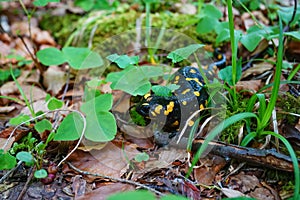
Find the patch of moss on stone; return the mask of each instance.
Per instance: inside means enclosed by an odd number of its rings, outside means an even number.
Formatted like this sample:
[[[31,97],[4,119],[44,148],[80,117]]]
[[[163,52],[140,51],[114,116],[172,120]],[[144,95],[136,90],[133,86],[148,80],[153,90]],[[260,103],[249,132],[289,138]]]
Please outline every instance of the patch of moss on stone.
[[[142,21],[141,27],[145,27],[145,14],[137,12],[133,10],[122,13],[93,12],[85,16],[80,16],[72,14],[68,14],[63,17],[59,17],[48,15],[44,16],[41,24],[42,28],[46,29],[51,31],[59,44],[64,45],[72,32],[75,36],[72,45],[81,46],[87,46],[91,40],[94,47],[102,43],[108,38],[114,37],[118,41],[122,41],[122,43],[115,44],[111,44],[111,46],[118,46],[118,49],[124,49],[134,42],[135,42],[136,38],[135,32],[137,19]],[[162,28],[164,23],[166,29],[172,29],[186,35],[199,43],[215,43],[215,34],[198,34],[196,31],[196,27],[198,20],[195,16],[191,15],[167,12],[163,12],[161,13],[157,13],[151,14],[151,26],[155,28]],[[135,35],[129,37],[122,33],[128,33],[128,31]],[[125,38],[118,38],[118,35]],[[76,34],[73,33],[77,30]],[[163,43],[162,46],[166,46]],[[117,52],[115,49],[113,52]]]

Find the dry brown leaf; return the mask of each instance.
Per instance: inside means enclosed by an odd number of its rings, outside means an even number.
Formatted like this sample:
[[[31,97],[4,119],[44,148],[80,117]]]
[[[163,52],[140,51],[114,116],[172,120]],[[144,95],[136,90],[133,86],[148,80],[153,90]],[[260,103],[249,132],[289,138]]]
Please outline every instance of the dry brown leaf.
[[[2,34],[1,32],[0,37],[0,41],[1,41],[7,44],[11,43],[12,41],[11,37],[6,33]],[[0,52],[2,50],[1,48]]]
[[[267,63],[268,62],[263,62],[261,63],[252,65],[254,66],[248,69],[244,72],[243,71],[242,78],[245,78],[249,76],[250,75],[258,75],[263,73],[267,71],[272,69],[273,68],[273,64]]]
[[[208,168],[204,167],[200,167],[202,168],[198,168],[194,169],[194,174],[195,178],[199,184],[207,185],[211,185],[213,182],[215,178],[215,173]]]
[[[135,189],[132,185],[119,183],[112,183],[98,188],[90,192],[85,194],[84,196],[78,198],[77,200],[87,200],[85,199],[94,200],[106,200],[108,196],[114,194],[118,192],[121,192],[133,190]]]
[[[248,175],[243,173],[245,172],[242,172],[238,174],[230,177],[230,181],[228,185],[226,185],[230,187],[231,188],[235,188],[239,189],[243,193],[252,191],[257,187],[261,187],[261,185],[257,177],[253,175]]]
[[[186,14],[195,15],[197,13],[197,9],[195,5],[188,3],[184,2],[186,3],[175,3],[174,6],[179,13]]]
[[[110,141],[103,149],[99,150],[93,150],[88,153],[80,150],[75,151],[70,157],[69,160],[72,164],[83,171],[87,171],[93,173],[103,174],[109,176],[118,178],[122,175],[121,172],[124,168],[127,168],[128,160],[134,159],[132,158],[139,153],[136,149],[130,146],[126,145],[125,144],[124,149],[114,145]],[[89,181],[93,181],[96,177],[89,177]]]
[[[243,93],[245,93],[251,95],[257,92],[261,87],[261,80],[251,80],[247,81],[239,81],[236,85],[236,89],[238,92],[243,91]]]
[[[86,151],[87,152],[93,150],[100,150],[104,148],[108,143],[106,142],[96,142],[90,141],[86,139],[82,139],[84,140],[81,142],[83,145],[77,148],[80,150]]]
[[[45,101],[46,100],[39,100],[35,102],[32,105],[34,109],[35,112],[41,111],[43,112],[47,112],[49,109],[48,110],[47,105]],[[29,115],[30,117],[31,113],[28,107],[24,107],[21,111],[21,113],[26,114],[24,115]],[[51,116],[51,114],[47,115],[50,116]]]
[[[201,167],[199,168],[194,169],[194,175],[197,182],[206,185],[211,185],[215,179],[216,174],[226,165],[226,163],[225,159],[219,156],[213,155],[208,154],[206,157],[200,159],[201,163]]]
[[[110,86],[111,84],[111,82],[107,82],[109,83],[103,84],[99,87],[101,87],[100,90],[104,93],[112,93],[112,90]]]
[[[52,46],[55,46],[56,44],[53,38],[49,33],[49,32],[42,30],[38,29],[34,29],[32,35],[33,39],[36,43],[40,45],[43,44],[48,44]]]
[[[43,83],[45,87],[46,87],[48,92],[51,92],[54,96],[58,94],[66,83],[67,77],[65,72],[61,71],[59,67],[55,66],[49,66],[47,70],[43,75]]]
[[[0,149],[3,149],[4,151],[8,151],[12,146],[15,141],[15,137],[12,137],[4,149],[3,148],[6,142],[7,142],[7,138],[0,138]]]
[[[1,86],[0,91],[1,95],[6,96],[8,96],[10,94],[18,94],[19,92],[14,81],[10,81],[8,82],[7,82]]]
[[[34,84],[39,85],[40,75],[39,71],[37,70],[22,70],[22,71],[21,75],[17,78],[18,82],[22,85],[22,83],[29,83],[29,85]]]
[[[71,178],[73,179],[71,179],[72,185],[72,190],[75,194],[75,199],[77,199],[79,197],[84,195],[85,194],[86,184],[86,179],[85,181],[81,175],[77,175]]]
[[[15,46],[14,48],[16,53],[14,54],[22,56],[28,59],[31,59],[30,55],[21,39],[19,38],[18,37],[15,41]],[[34,49],[32,42],[28,38],[24,37],[23,39],[27,47],[31,53],[35,52]]]
[[[36,86],[32,85],[23,85],[21,86],[23,91],[27,98],[31,102],[35,102],[35,101],[43,99],[44,100],[47,94],[45,91]],[[20,97],[20,99],[24,100],[24,99],[21,94]]]
[[[260,200],[275,200],[275,199],[274,195],[270,192],[271,191],[265,188],[261,187],[260,188],[256,188],[255,190],[250,192],[249,195],[250,197]]]
[[[166,149],[160,148],[157,153],[159,153],[159,158],[157,159],[150,159],[150,160],[146,162],[145,169],[143,169],[143,172],[147,172],[152,170],[154,169],[158,169],[170,167],[175,160],[177,160],[182,161],[186,159],[188,155],[185,149],[180,149],[174,148]]]
[[[237,190],[226,188],[221,188],[221,190],[226,196],[230,198],[241,197],[250,197],[246,195],[245,195],[239,191]]]
[[[17,107],[13,106],[3,106],[5,107],[0,107],[0,113],[8,113],[12,111]]]
[[[0,40],[0,47],[1,45],[0,52],[1,58],[0,63],[1,63],[3,64],[7,62],[7,59],[3,58],[6,56],[10,54],[11,53],[11,49],[10,45],[9,45],[5,43]]]

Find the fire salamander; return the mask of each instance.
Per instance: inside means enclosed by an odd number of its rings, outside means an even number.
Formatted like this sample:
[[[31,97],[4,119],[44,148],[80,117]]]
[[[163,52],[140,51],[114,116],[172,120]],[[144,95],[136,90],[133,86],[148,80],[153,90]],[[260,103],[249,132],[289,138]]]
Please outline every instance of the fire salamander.
[[[207,105],[208,95],[204,80],[197,68],[189,66],[185,66],[172,75],[171,83],[181,86],[173,92],[172,96],[167,97],[163,96],[159,96],[152,94],[146,94],[134,107],[136,112],[143,117],[146,123],[145,125],[152,124],[156,130],[169,133],[168,138],[170,139],[175,136],[178,131],[184,126],[187,120],[195,111],[204,109]],[[209,81],[216,76],[218,68],[224,68],[226,63],[226,59],[225,55],[215,51],[214,55],[217,59],[217,61],[207,66],[202,67]],[[154,134],[155,143],[161,146],[168,144],[168,142],[161,139],[160,136]],[[188,127],[193,127],[194,121],[190,120],[188,123]]]

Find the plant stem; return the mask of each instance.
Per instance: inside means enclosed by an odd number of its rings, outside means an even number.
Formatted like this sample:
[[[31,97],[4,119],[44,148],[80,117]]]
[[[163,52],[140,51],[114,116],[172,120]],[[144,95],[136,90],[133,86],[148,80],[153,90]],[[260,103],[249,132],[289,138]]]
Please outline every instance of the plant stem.
[[[25,102],[25,103],[29,110],[32,116],[32,117],[36,117],[33,107],[29,101],[22,88],[18,81],[14,75],[12,71],[12,66],[10,66],[10,69],[11,75],[19,91]]]
[[[280,27],[279,36],[279,43],[277,57],[276,68],[274,80],[274,84],[271,95],[270,101],[267,107],[264,117],[263,117],[260,129],[261,130],[267,125],[271,116],[277,100],[279,90],[281,74],[282,67],[283,53],[283,31],[282,22],[280,16],[279,17],[279,29]]]
[[[201,12],[204,1],[202,0],[198,0],[198,7],[197,14],[199,15]]]
[[[235,88],[236,83],[237,67],[236,68],[237,60],[237,45],[235,40],[234,25],[233,15],[232,6],[232,0],[227,0],[228,11],[229,25],[230,34],[232,53],[232,74],[233,92],[233,98],[234,102],[233,105],[235,105],[234,108],[234,110],[237,104],[237,100],[236,87]]]
[[[148,51],[150,57],[150,61],[153,65],[155,62],[152,49],[151,48],[150,41],[151,43],[150,38],[151,29],[150,22],[150,12],[151,6],[150,8],[151,3],[147,1],[146,4],[146,39],[147,43]]]

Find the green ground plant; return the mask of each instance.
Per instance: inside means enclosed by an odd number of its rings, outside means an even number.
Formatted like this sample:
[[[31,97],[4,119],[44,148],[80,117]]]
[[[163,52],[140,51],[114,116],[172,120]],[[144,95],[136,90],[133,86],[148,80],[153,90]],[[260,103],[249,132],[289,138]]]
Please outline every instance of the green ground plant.
[[[277,52],[277,57],[275,77],[272,91],[270,99],[268,103],[266,102],[265,94],[256,94],[251,97],[247,108],[245,112],[237,114],[226,119],[221,123],[214,128],[208,135],[203,145],[198,150],[193,160],[192,166],[194,166],[200,157],[207,147],[209,142],[215,138],[221,131],[233,124],[237,122],[245,120],[248,133],[243,140],[241,145],[246,146],[251,141],[256,138],[263,137],[268,135],[272,135],[282,141],[282,142],[286,147],[291,157],[293,162],[294,172],[295,186],[294,191],[294,198],[295,200],[299,198],[300,176],[297,156],[289,142],[282,136],[277,133],[268,130],[267,127],[270,122],[270,119],[278,96],[280,81],[282,65],[283,53],[283,29],[281,19],[279,15],[279,46]],[[232,9],[232,1],[228,0],[227,3],[228,7],[229,23],[230,33],[232,52],[232,75],[231,73],[232,80],[231,84],[227,81],[233,88],[226,88],[232,96],[233,101],[233,105],[237,105],[237,97],[236,92],[235,85],[239,78],[238,79],[237,54],[237,44],[240,38],[238,34],[235,34],[234,27]],[[256,121],[256,130],[253,131],[251,130],[249,118],[254,118]],[[257,99],[259,100],[260,106],[257,114],[253,112],[254,105]],[[188,176],[191,172],[191,168],[188,174]]]
[[[35,112],[30,102],[16,79],[16,72],[10,70],[10,75],[15,82],[27,106],[31,112],[31,116],[21,115],[10,120],[11,125],[29,124],[33,120],[35,131],[40,134],[46,131],[50,132],[46,140],[40,142],[30,133],[19,143],[15,143],[9,152],[0,151],[0,169],[11,169],[16,166],[18,159],[29,166],[36,165],[37,170],[34,177],[43,178],[48,174],[41,168],[47,145],[53,141],[72,141],[80,139],[84,135],[87,139],[97,142],[104,142],[113,140],[117,131],[116,121],[111,111],[113,100],[112,94],[103,94],[97,88],[102,84],[110,82],[112,90],[121,90],[133,95],[144,95],[152,89],[157,95],[169,96],[176,87],[169,85],[152,87],[150,79],[162,76],[164,72],[162,68],[155,66],[139,66],[140,58],[135,56],[113,54],[106,57],[109,61],[118,65],[121,71],[109,73],[104,81],[95,79],[86,83],[84,101],[80,109],[85,114],[86,130],[83,121],[82,116],[75,112],[68,114],[60,123],[59,127],[54,130],[52,122],[45,117],[45,113]],[[240,108],[239,99],[235,86],[241,77],[241,61],[237,57],[237,51],[238,43],[241,42],[249,51],[253,51],[257,46],[260,40],[264,38],[271,40],[276,37],[280,39],[277,51],[277,57],[275,77],[271,94],[269,103],[264,93],[257,93],[251,97],[245,111],[229,117],[214,128],[208,135],[205,142],[197,152],[192,163],[194,167],[211,140],[227,128],[238,122],[244,123],[248,134],[243,139],[241,145],[246,146],[252,141],[270,135],[278,139],[284,144],[292,159],[294,168],[294,199],[299,200],[300,176],[297,157],[293,149],[287,140],[279,134],[268,130],[268,125],[278,97],[280,79],[283,60],[283,36],[300,39],[299,31],[283,32],[283,23],[293,25],[300,16],[298,9],[295,18],[290,24],[290,17],[283,12],[279,13],[279,25],[269,28],[258,26],[249,29],[245,35],[234,29],[232,6],[232,0],[227,0],[229,21],[224,23],[219,22],[221,15],[211,4],[204,5],[202,1],[198,2],[198,11],[204,11],[198,17],[197,31],[203,33],[203,31],[214,31],[218,34],[217,43],[230,39],[232,50],[232,65],[220,71],[220,78],[226,83],[225,88],[229,94],[229,103],[233,110]],[[70,47],[66,46],[60,50],[56,48],[48,48],[38,51],[36,55],[40,62],[46,66],[68,64],[75,70],[92,69],[104,65],[101,55],[87,48]],[[167,58],[171,59],[173,65],[188,58],[204,45],[194,44],[169,53]],[[57,113],[63,106],[63,102],[48,95],[46,99],[49,111]],[[109,199],[125,199],[139,196],[141,192],[135,192],[130,195],[123,193]],[[98,9],[99,4],[88,5],[85,1],[75,1],[86,10]],[[150,27],[150,4],[157,1],[145,1],[147,15],[146,26]],[[49,2],[57,2],[57,0],[36,0],[33,5],[44,6]],[[299,69],[300,65],[290,73],[289,82]],[[161,199],[186,199],[182,197],[166,196]],[[153,195],[143,194],[143,199],[154,199]],[[154,60],[155,51],[149,51],[150,60]],[[254,105],[258,102],[260,106],[257,112],[254,112]],[[136,159],[141,161],[149,159],[145,155]],[[214,22],[210,29],[205,29],[209,22]],[[250,124],[250,118],[255,124],[255,130]],[[30,21],[31,14],[27,13]],[[253,9],[256,4],[251,4]],[[204,72],[200,71],[204,77]],[[191,167],[187,177],[191,172]]]

